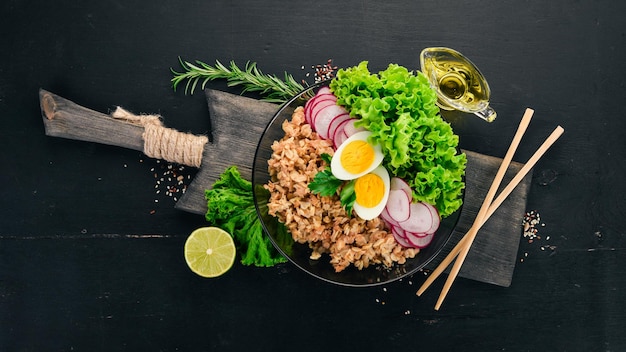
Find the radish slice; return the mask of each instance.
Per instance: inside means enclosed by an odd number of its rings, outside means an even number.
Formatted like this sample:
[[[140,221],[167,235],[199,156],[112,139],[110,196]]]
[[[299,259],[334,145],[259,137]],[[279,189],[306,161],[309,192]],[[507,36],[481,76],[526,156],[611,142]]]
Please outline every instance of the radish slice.
[[[314,96],[305,103],[305,109],[307,106],[311,108],[318,102],[322,100],[337,100],[337,98],[334,94],[326,93],[318,94]]]
[[[325,139],[329,139],[328,133],[331,122],[338,116],[347,113],[344,108],[340,106],[333,103],[332,105],[329,105],[321,109],[317,114],[318,115],[313,115],[313,123],[316,131],[320,137]]]
[[[428,203],[423,203],[429,210],[430,211],[433,222],[430,228],[425,232],[430,233],[435,233],[439,227],[441,218],[440,217],[438,211],[436,207]]]
[[[399,222],[399,224],[405,231],[417,233],[426,233],[426,231],[430,230],[433,223],[433,215],[427,206],[426,206],[421,202],[417,203],[410,203],[410,214],[408,218],[404,221]],[[390,214],[394,214],[391,211]],[[403,191],[400,192],[404,193]]]
[[[348,137],[343,132],[338,134],[338,136],[334,138],[335,148],[336,149],[348,139]]]
[[[395,240],[402,246],[406,248],[414,247],[412,246],[414,245],[410,242],[408,240],[404,233],[404,230],[401,229],[397,227],[392,227],[391,230],[392,235],[393,235]]]
[[[344,130],[348,137],[349,137],[358,132],[365,131],[366,129],[362,127],[358,127],[354,126],[354,124],[356,121],[356,119],[354,119],[351,123],[345,126]]]
[[[402,227],[402,222],[407,221],[410,217],[411,205],[411,201],[403,190],[394,190],[390,189],[389,193],[389,197],[385,208],[391,218],[395,221]]]
[[[311,110],[315,105],[323,100],[332,100],[336,101],[336,96],[335,96],[331,94],[319,94],[306,101],[304,108],[305,110],[305,117],[309,117],[310,119],[311,114]]]
[[[323,109],[328,106],[335,106],[338,104],[334,100],[328,99],[321,101],[317,103],[315,103],[315,105],[311,107],[311,118],[309,123],[315,130],[315,132],[319,133],[319,132],[315,127],[315,121],[320,112]]]
[[[404,180],[398,177],[392,177],[390,181],[390,189],[393,190],[403,190],[409,197],[412,200],[413,195],[412,190],[409,184]]]
[[[331,90],[330,90],[329,86],[322,86],[318,91],[316,94],[318,95],[325,94],[332,94]]]
[[[314,103],[323,100],[332,100],[337,101],[337,97],[334,95],[330,93],[326,94],[319,94],[317,95],[311,99],[309,100],[315,100],[311,103]]]
[[[388,211],[387,207],[385,207],[381,213],[380,216],[390,227],[399,227],[399,225],[397,221],[392,218]]]
[[[428,234],[421,234],[405,231],[405,237],[406,239],[413,247],[421,249],[424,248],[430,244],[434,236],[434,233]]]
[[[337,149],[343,142],[344,141],[349,137],[345,136],[344,129],[345,125],[350,122],[351,118],[346,120],[345,120],[340,123],[335,130],[332,136],[332,141],[333,139],[335,149]]]
[[[328,129],[328,138],[334,141],[334,137],[337,130],[342,124],[343,123],[351,119],[351,118],[347,111],[344,113],[336,116],[330,123]]]
[[[336,100],[335,100],[331,98],[320,98],[313,102],[310,106],[310,114],[312,119],[313,119],[316,113],[324,107],[330,105],[336,105]]]

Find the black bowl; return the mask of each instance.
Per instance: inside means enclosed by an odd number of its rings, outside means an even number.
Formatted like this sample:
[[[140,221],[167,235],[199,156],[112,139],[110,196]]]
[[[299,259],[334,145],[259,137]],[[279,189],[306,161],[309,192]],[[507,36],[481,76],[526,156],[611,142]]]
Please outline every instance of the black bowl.
[[[279,140],[283,137],[282,122],[290,119],[295,108],[303,105],[308,98],[312,97],[319,88],[329,84],[329,80],[311,86],[295,96],[281,106],[268,124],[261,137],[254,157],[252,173],[252,180],[256,209],[264,230],[278,251],[299,268],[315,277],[328,282],[340,285],[358,287],[381,285],[411,275],[424,267],[438,255],[450,238],[459,218],[461,209],[442,220],[439,228],[430,245],[419,252],[415,258],[407,259],[406,263],[401,265],[397,264],[392,268],[388,268],[378,265],[371,265],[367,268],[360,270],[351,265],[339,273],[335,272],[327,254],[316,260],[309,259],[312,251],[306,244],[286,244],[281,241],[277,233],[278,219],[268,214],[266,203],[268,192],[263,187],[270,179],[268,171],[268,162],[272,153],[271,147],[274,141]]]

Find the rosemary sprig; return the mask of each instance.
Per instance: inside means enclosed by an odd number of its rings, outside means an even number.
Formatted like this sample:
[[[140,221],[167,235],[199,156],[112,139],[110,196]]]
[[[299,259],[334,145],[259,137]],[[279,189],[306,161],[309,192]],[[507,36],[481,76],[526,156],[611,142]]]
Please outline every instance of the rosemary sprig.
[[[178,72],[173,69],[170,69],[174,75],[172,80],[174,91],[183,81],[187,80],[185,87],[185,94],[192,94],[200,83],[203,90],[207,83],[212,80],[221,79],[226,79],[228,86],[244,86],[242,94],[248,92],[257,92],[264,96],[261,100],[277,103],[281,103],[286,101],[298,93],[304,90],[304,86],[296,81],[291,75],[285,72],[283,80],[274,75],[265,74],[257,68],[256,63],[248,61],[243,70],[236,65],[232,60],[228,68],[216,59],[215,67],[198,60],[193,63],[182,60],[179,56],[179,61],[184,72]]]

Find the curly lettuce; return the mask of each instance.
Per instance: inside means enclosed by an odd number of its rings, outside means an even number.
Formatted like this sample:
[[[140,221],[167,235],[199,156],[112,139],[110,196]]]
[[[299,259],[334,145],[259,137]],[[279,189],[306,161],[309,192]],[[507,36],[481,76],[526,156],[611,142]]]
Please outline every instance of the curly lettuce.
[[[337,102],[348,110],[352,116],[359,118],[355,126],[364,127],[372,132],[371,141],[381,145],[385,157],[383,164],[392,175],[402,178],[412,186],[414,200],[426,202],[436,206],[441,216],[445,217],[455,212],[462,205],[463,177],[465,173],[466,155],[458,150],[458,136],[454,134],[449,123],[443,120],[436,104],[437,97],[426,76],[418,70],[414,73],[400,65],[392,64],[377,74],[370,73],[367,60],[356,66],[339,70],[330,84],[330,89],[337,97]]]
[[[213,184],[211,189],[205,190],[205,196],[208,208],[205,217],[207,221],[229,232],[234,239],[243,265],[252,265],[262,267],[268,267],[288,261],[274,247],[268,237],[264,235],[263,229],[255,208],[252,183],[242,178],[236,166],[230,166],[220,175],[220,179]],[[286,249],[293,240],[282,224],[276,228],[276,238]],[[263,199],[259,204],[268,204]],[[266,197],[269,199],[269,192]]]

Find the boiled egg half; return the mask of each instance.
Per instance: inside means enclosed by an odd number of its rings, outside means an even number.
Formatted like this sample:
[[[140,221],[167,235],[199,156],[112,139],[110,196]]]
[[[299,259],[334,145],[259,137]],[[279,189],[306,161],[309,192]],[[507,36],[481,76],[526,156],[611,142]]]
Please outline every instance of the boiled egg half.
[[[355,180],[354,189],[356,197],[353,207],[354,212],[360,217],[365,220],[370,220],[376,218],[381,214],[387,203],[389,197],[390,185],[390,178],[387,170],[381,164],[372,171],[360,177]]]
[[[390,177],[387,170],[381,165],[384,157],[380,145],[370,143],[368,139],[372,133],[368,131],[363,131],[354,134],[347,139],[337,148],[331,161],[331,171],[336,178],[342,180],[354,180],[354,190],[356,197],[353,209],[358,216],[365,220],[371,220],[380,215],[387,203],[390,187]]]
[[[369,173],[381,164],[384,157],[380,145],[370,143],[368,140],[372,133],[368,131],[363,131],[354,134],[347,139],[338,147],[333,156],[331,162],[331,172],[337,179],[344,180],[352,180]]]

